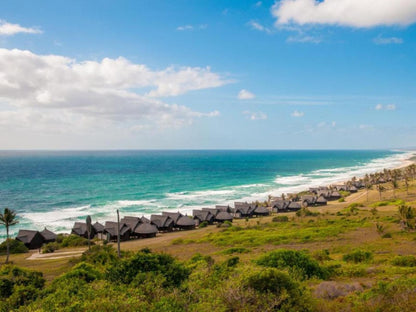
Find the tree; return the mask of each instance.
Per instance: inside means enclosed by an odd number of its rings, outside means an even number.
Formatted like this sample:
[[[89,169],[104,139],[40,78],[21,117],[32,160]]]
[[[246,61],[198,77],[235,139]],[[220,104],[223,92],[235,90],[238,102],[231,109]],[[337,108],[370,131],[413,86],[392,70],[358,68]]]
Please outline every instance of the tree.
[[[404,177],[404,181],[406,189],[406,194],[409,195],[409,176],[406,174]]]
[[[367,203],[369,200],[369,192],[372,188],[372,184],[368,182],[365,184],[366,191]]]
[[[10,249],[9,246],[9,227],[14,225],[18,223],[18,221],[16,218],[16,212],[8,208],[5,208],[3,213],[0,213],[0,224],[5,226],[6,228],[6,234],[7,250],[7,254],[5,263],[7,264],[9,260]]]
[[[382,198],[382,192],[385,191],[385,187],[383,185],[379,184],[377,185],[377,189],[379,193],[380,202]]]
[[[401,220],[401,223],[405,229],[409,230],[415,228],[415,222],[416,212],[414,208],[410,206],[402,205],[398,207],[398,210],[399,216]]]
[[[395,193],[396,189],[400,188],[399,187],[399,184],[396,178],[394,176],[391,181],[392,186],[393,190],[393,197],[396,198],[396,194]]]

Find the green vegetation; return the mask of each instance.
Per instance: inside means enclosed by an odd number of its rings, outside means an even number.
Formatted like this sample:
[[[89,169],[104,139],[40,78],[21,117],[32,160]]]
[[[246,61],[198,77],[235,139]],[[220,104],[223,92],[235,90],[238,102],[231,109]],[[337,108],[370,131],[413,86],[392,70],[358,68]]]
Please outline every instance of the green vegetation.
[[[70,234],[72,235],[62,237],[62,239],[58,239],[57,241],[61,247],[71,247],[88,246],[88,241],[86,238],[80,237],[81,236]],[[94,244],[93,242],[90,244]]]
[[[21,242],[17,240],[13,239],[9,239],[8,245],[9,243],[9,248],[10,254],[15,254],[24,253],[28,252],[28,248]],[[7,253],[7,242],[5,241],[0,244],[0,255],[6,255]]]
[[[344,255],[343,258],[344,261],[351,262],[355,263],[368,262],[373,259],[373,255],[371,252],[358,249]]]

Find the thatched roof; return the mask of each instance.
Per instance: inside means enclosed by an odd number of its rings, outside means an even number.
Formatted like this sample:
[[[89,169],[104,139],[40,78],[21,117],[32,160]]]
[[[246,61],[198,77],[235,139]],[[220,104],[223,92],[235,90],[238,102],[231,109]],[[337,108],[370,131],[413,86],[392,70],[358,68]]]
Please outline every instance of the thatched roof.
[[[207,211],[214,215],[215,217],[220,211],[221,213],[221,211],[215,208],[202,208],[202,211]]]
[[[181,213],[177,212],[162,212],[163,217],[164,216],[168,216],[173,220],[176,225],[178,221],[183,215]]]
[[[220,211],[228,212],[228,213],[232,212],[232,208],[231,207],[227,205],[228,206],[222,205],[216,205],[215,208],[216,209]]]
[[[292,202],[294,201],[290,202],[288,206],[287,205],[287,209],[301,209],[301,203],[299,202]]]
[[[15,238],[25,244],[30,244],[30,243],[37,234],[39,234],[39,232],[34,230],[19,230],[18,234]]]
[[[254,214],[265,215],[269,214],[269,210],[265,207],[261,206],[258,206],[256,209],[255,207]]]
[[[73,227],[72,229],[72,233],[76,234],[80,236],[81,236],[87,235],[87,227],[86,223],[82,222],[75,222]]]
[[[147,222],[143,222],[145,223],[142,223],[136,228],[135,233],[137,233],[143,235],[154,234],[158,232],[158,228],[153,224]]]
[[[140,219],[142,223],[152,223],[150,222],[152,221],[147,218],[143,216],[140,218]]]
[[[318,197],[316,201],[317,204],[325,204],[327,203],[327,199],[325,197],[321,195],[321,196]]]
[[[233,219],[232,215],[230,213],[223,211],[219,212],[216,216],[215,219],[219,221],[232,221]]]
[[[105,232],[108,233],[112,236],[117,236],[117,222],[107,221],[106,221],[104,229]],[[120,236],[122,236],[126,234],[127,232],[131,231],[130,227],[126,224],[124,223],[120,223]]]
[[[125,216],[120,220],[120,224],[123,223],[127,225],[133,233],[135,230],[139,225],[141,222],[140,218],[131,216]]]
[[[167,228],[173,226],[174,222],[169,216],[163,215],[151,215],[151,222],[157,226],[159,228]]]
[[[45,227],[43,231],[40,232],[40,233],[46,241],[52,241],[56,240],[57,235],[51,231],[49,230]]]
[[[290,202],[289,200],[279,200],[272,202],[271,205],[272,208],[276,208],[280,210],[285,210],[289,206]]]
[[[305,201],[309,204],[314,204],[316,201],[317,197],[312,195],[305,195],[301,196],[301,202]]]
[[[211,222],[213,221],[215,217],[210,211],[202,210],[193,210],[193,213],[194,219],[196,218],[200,220],[202,222],[204,221]]]
[[[97,222],[92,225],[92,226],[95,230],[98,233],[102,233],[104,230],[104,225],[100,224],[102,223]]]
[[[187,216],[181,216],[175,224],[181,227],[187,227],[194,226],[196,225],[194,220],[191,218]]]

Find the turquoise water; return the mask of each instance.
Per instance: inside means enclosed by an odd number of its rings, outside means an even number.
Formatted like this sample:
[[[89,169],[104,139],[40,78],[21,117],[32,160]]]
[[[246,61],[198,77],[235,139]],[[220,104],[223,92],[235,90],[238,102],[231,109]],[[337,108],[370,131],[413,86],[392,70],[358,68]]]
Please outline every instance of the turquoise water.
[[[67,152],[8,152],[0,152],[0,195],[1,205],[16,210],[20,218],[20,223],[12,229],[13,235],[20,228],[32,228],[41,229],[45,226],[56,231],[68,231],[75,220],[83,220],[89,213],[95,221],[115,220],[115,209],[120,209],[121,214],[148,215],[165,210],[179,210],[184,213],[190,213],[192,209],[220,204],[231,203],[235,200],[265,200],[268,194],[279,195],[283,192],[301,190],[310,186],[323,185],[382,169],[386,167],[396,167],[409,157],[409,153],[394,151],[131,151]],[[0,236],[4,237],[4,229],[1,229]]]

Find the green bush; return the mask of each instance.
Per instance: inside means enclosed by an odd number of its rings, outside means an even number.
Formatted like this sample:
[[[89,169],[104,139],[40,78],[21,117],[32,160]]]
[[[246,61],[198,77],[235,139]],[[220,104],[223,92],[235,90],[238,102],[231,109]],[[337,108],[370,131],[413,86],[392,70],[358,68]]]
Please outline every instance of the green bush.
[[[109,245],[104,245],[102,246],[98,245],[94,245],[96,246],[92,246],[90,250],[85,251],[81,257],[81,261],[83,261],[94,264],[95,265],[99,264],[100,265],[105,265],[111,263],[113,263],[118,260],[117,256],[116,251],[113,247]]]
[[[325,268],[320,266],[318,262],[310,257],[306,252],[290,250],[281,249],[281,250],[272,251],[262,256],[256,261],[258,265],[283,269],[288,269],[290,273],[291,273],[298,277],[303,278],[307,278],[316,277],[322,279],[326,279],[330,276],[330,272]]]
[[[9,239],[9,246],[10,254],[13,254],[24,253],[28,252],[28,248],[21,242],[17,240],[13,239]],[[7,252],[6,240],[0,244],[0,255],[5,255]]]
[[[78,279],[82,280],[88,283],[101,278],[101,274],[95,267],[90,264],[83,262],[81,262],[70,270],[70,271],[66,273],[57,279],[56,281],[65,280],[65,279],[69,280]]]
[[[209,224],[207,221],[202,221],[204,222],[200,223],[198,227],[201,228],[207,227]]]
[[[243,253],[247,253],[250,252],[250,249],[249,249],[242,247],[233,247],[222,251],[222,253],[228,255],[226,254],[241,253],[239,254]]]
[[[43,246],[42,247],[42,253],[53,253],[54,251],[59,249],[59,244],[55,242],[51,242],[51,243],[46,244]]]
[[[88,240],[85,238],[77,235],[71,234],[71,235],[63,237],[62,240],[63,241],[59,244],[63,247],[72,247],[87,246],[88,244]],[[91,245],[94,245],[93,241],[92,243],[91,241]]]
[[[415,267],[416,265],[416,257],[409,255],[407,256],[397,256],[392,260],[392,264],[396,266],[409,267]]]
[[[340,202],[345,202],[345,199],[346,198],[342,197],[337,201]]]
[[[278,270],[274,268],[267,268],[261,271],[251,274],[247,277],[245,282],[246,286],[260,292],[274,293],[275,294],[280,295],[286,292],[290,293],[290,292],[298,287],[297,283],[294,282],[287,273]]]
[[[275,216],[274,218],[273,216],[272,222],[289,222],[289,220],[288,216]]]
[[[322,249],[324,250],[319,250],[314,252],[312,255],[312,257],[318,261],[324,261],[331,260],[331,259],[329,255],[330,253],[328,249]]]
[[[166,280],[164,286],[168,287],[171,286],[178,286],[186,279],[190,273],[188,269],[182,264],[178,262],[172,257],[166,254],[160,254],[145,252],[139,252],[129,258],[123,259],[116,263],[109,266],[106,273],[106,278],[112,282],[124,284],[130,284],[138,273],[147,272],[154,272],[163,275]]]
[[[353,251],[344,255],[343,256],[343,260],[347,262],[359,263],[363,262],[367,262],[373,259],[373,255],[372,252],[357,249]]]

